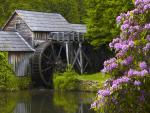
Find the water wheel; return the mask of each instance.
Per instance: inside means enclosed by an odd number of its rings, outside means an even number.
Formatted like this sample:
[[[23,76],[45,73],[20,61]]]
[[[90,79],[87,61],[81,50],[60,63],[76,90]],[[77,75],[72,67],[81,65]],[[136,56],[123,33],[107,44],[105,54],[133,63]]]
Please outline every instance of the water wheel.
[[[32,58],[32,81],[34,82],[35,86],[39,86],[43,85],[45,86],[52,87],[52,81],[53,73],[56,71],[64,71],[64,70],[66,67],[67,63],[66,58],[66,54],[65,50],[64,45],[59,42],[52,41],[50,42],[46,42],[41,44],[37,47],[35,52]]]

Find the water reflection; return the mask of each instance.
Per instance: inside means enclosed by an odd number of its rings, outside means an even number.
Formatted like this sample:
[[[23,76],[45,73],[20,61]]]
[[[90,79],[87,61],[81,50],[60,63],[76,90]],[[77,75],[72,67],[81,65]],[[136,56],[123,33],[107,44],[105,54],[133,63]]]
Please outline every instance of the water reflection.
[[[95,96],[95,94],[91,93],[86,93],[68,92],[63,93],[61,92],[55,92],[47,90],[42,90],[38,91],[34,90],[34,91],[25,92],[11,93],[0,93],[0,113],[94,113],[94,112],[90,110],[90,104],[94,98]]]

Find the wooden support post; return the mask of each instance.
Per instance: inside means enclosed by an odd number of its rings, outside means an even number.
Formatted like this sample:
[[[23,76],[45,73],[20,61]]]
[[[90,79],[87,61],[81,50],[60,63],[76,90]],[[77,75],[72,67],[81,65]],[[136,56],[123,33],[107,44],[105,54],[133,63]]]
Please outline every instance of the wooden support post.
[[[80,69],[81,67],[80,71],[82,75],[83,73],[83,69],[84,71],[83,66],[83,62],[82,49],[82,44],[83,43],[79,42],[79,46],[80,54]]]
[[[70,52],[69,50],[70,54],[70,64],[73,64],[74,56],[74,55],[73,42],[70,42],[69,48]]]
[[[77,33],[78,41],[80,44],[80,33]]]
[[[63,33],[62,36],[62,41],[65,41],[65,33]]]
[[[66,46],[66,52],[67,64],[68,66],[70,64],[69,59],[69,48],[68,41],[65,42]]]
[[[73,31],[72,36],[72,40],[75,41],[75,36]]]
[[[59,33],[57,33],[57,35],[56,40],[59,41]]]

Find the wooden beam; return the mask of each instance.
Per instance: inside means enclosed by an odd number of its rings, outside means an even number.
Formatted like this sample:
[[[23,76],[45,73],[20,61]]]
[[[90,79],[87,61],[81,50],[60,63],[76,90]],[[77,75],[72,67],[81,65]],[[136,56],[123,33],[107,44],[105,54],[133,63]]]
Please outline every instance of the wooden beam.
[[[91,62],[84,52],[85,51],[82,51],[83,55],[87,61],[88,61],[90,66],[92,66],[92,63]]]
[[[79,46],[80,54],[80,65],[81,69],[80,70],[81,74],[83,74],[83,61],[82,48],[82,44],[83,43],[79,42]]]
[[[65,42],[66,46],[66,52],[67,64],[68,66],[70,64],[69,59],[69,46],[67,41]]]
[[[85,71],[88,65],[88,61],[85,66],[83,71]]]
[[[59,58],[63,48],[62,44],[59,50],[59,54],[58,52],[56,60],[57,59],[58,61],[58,57]]]
[[[75,56],[72,66],[74,66],[78,57],[80,50],[79,52],[79,48],[75,54]]]
[[[76,54],[75,50],[74,49],[74,54],[77,55],[76,64],[80,64],[79,65],[81,68],[80,59],[78,58],[79,54]],[[79,69],[80,71],[80,68]]]

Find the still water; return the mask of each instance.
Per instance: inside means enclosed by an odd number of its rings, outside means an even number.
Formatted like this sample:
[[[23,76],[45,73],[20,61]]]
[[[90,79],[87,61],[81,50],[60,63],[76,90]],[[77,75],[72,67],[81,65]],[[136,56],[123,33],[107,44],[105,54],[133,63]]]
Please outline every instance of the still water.
[[[47,90],[34,90],[30,91],[25,91],[14,93],[0,93],[0,113],[95,113],[94,111],[90,110],[90,105],[93,100],[95,96],[95,93],[92,93],[66,92],[65,93]]]

